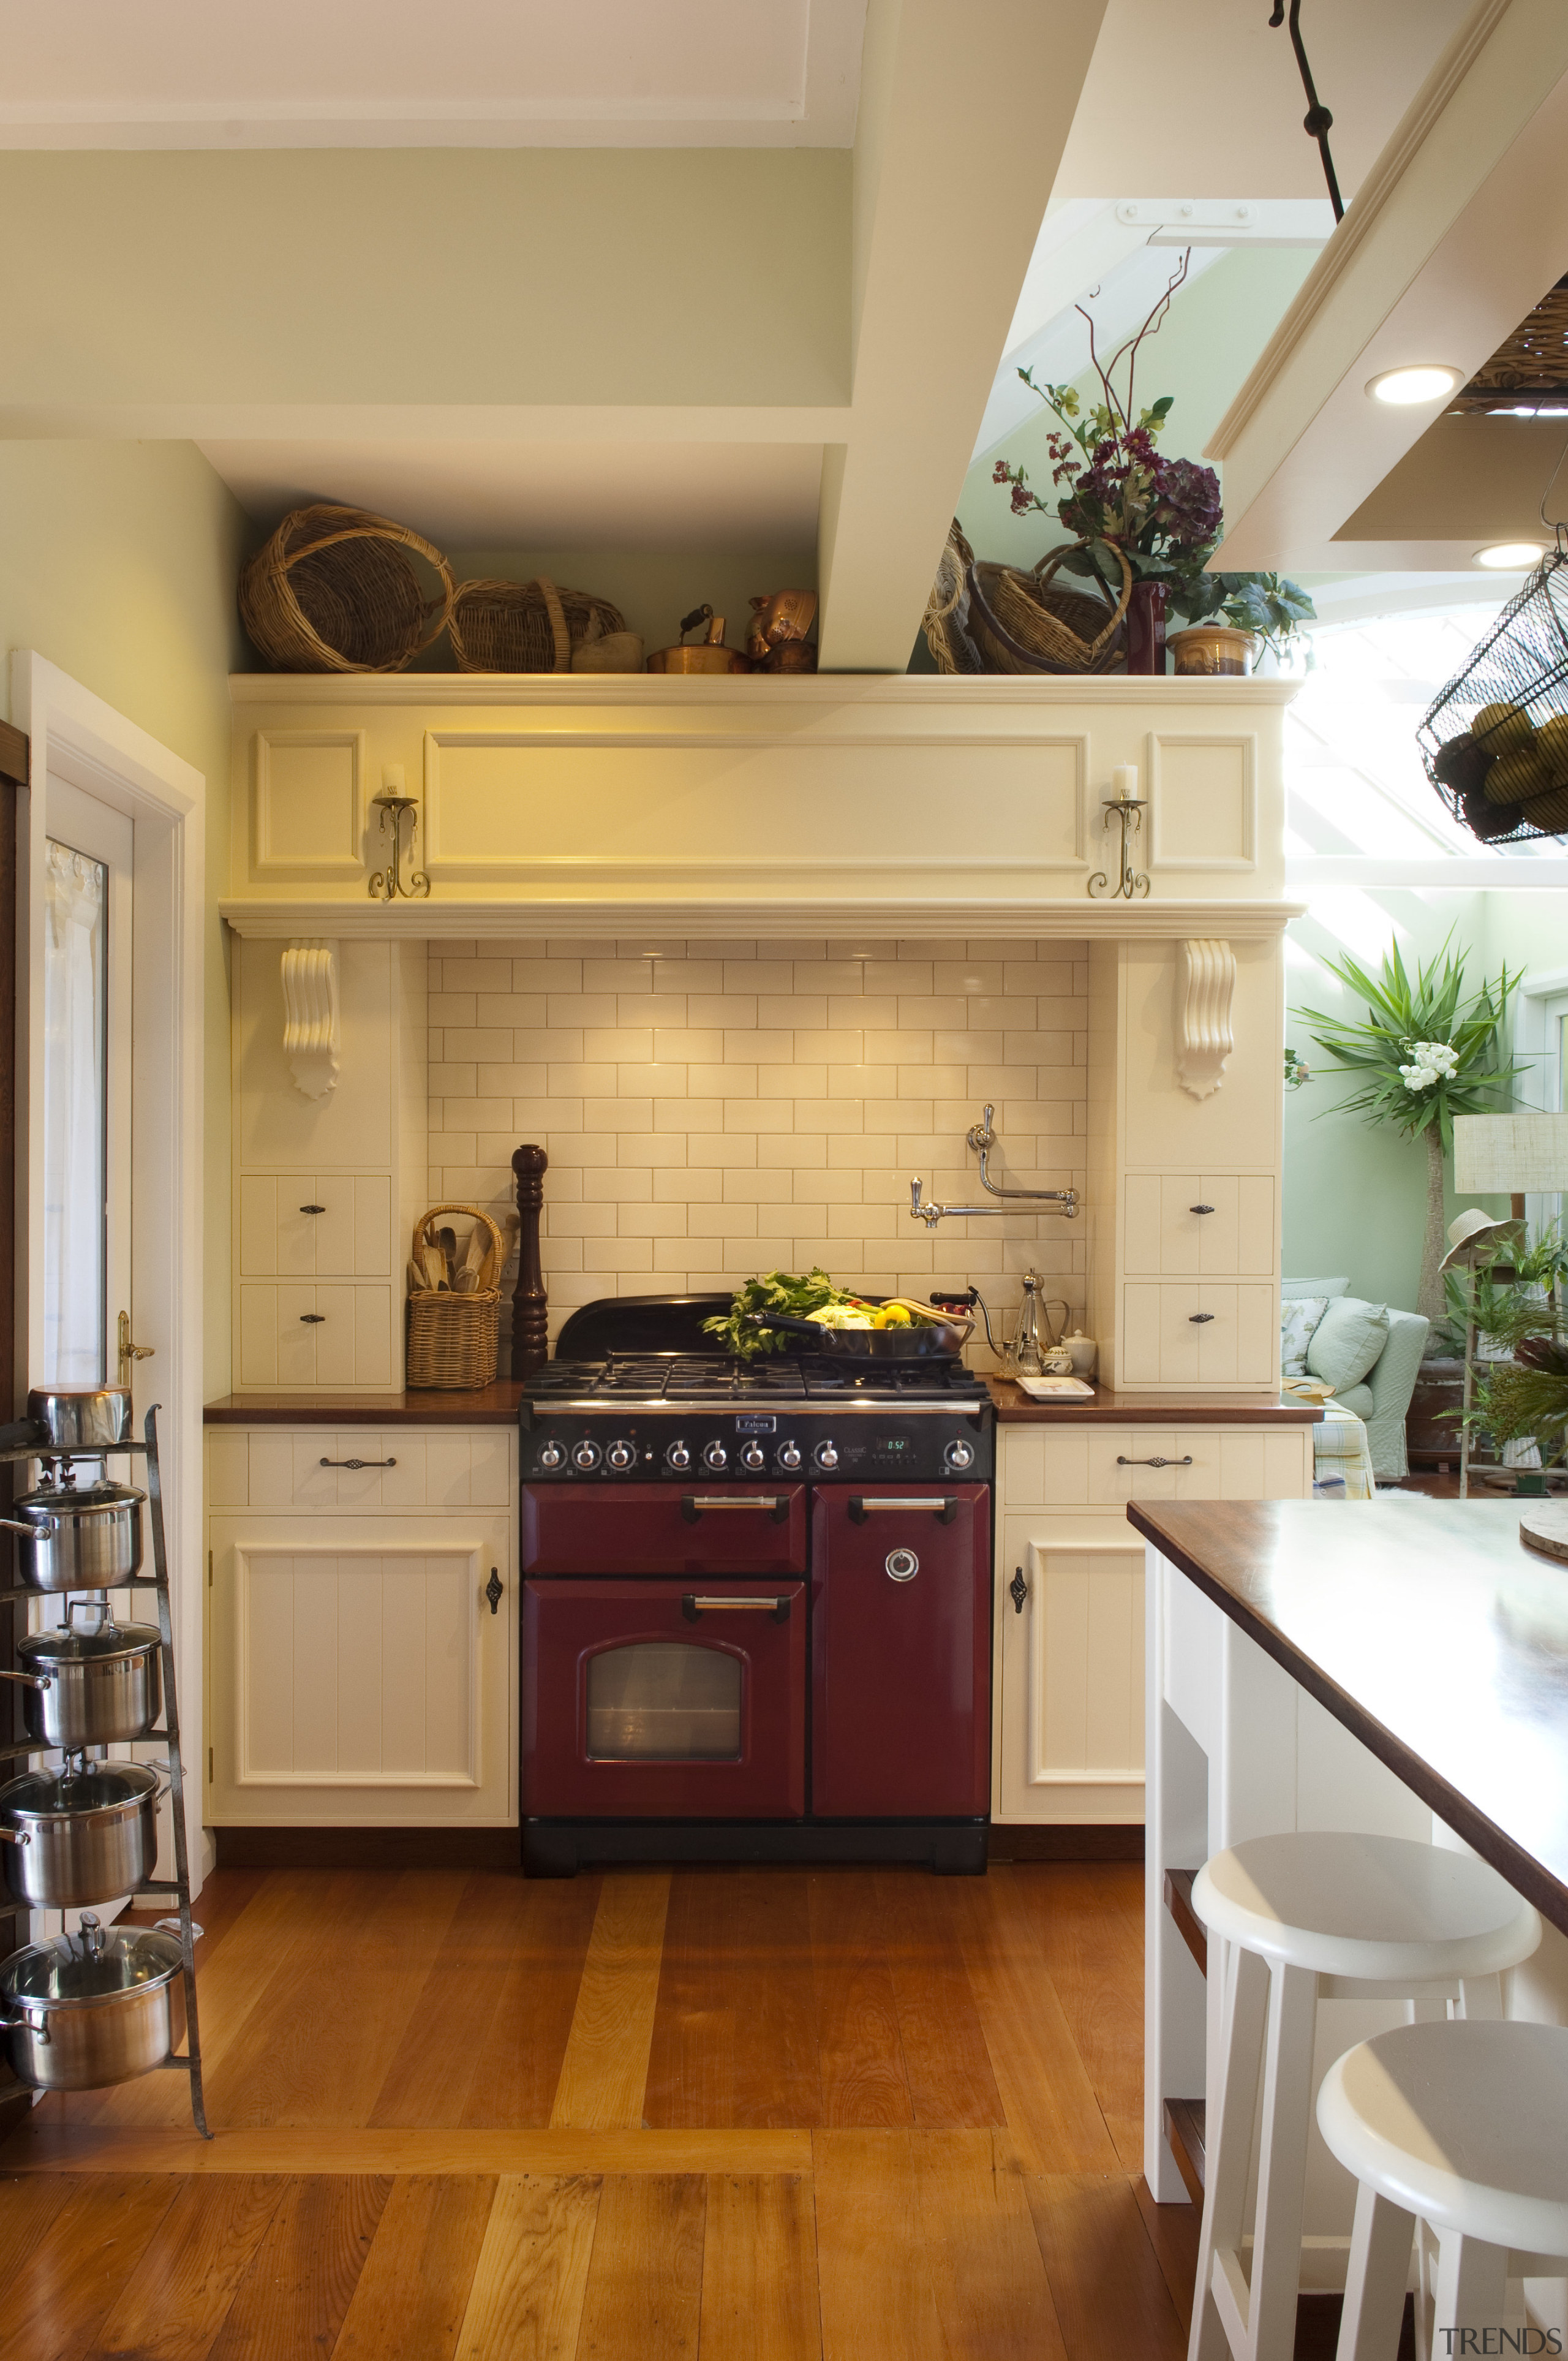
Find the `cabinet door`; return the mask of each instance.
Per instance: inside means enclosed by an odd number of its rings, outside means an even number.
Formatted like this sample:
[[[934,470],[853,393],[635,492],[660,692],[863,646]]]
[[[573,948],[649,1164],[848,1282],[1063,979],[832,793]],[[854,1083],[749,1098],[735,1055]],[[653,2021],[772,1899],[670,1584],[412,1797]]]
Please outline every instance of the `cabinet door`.
[[[1254,1174],[1129,1173],[1125,1182],[1126,1230],[1125,1268],[1130,1275],[1272,1278],[1276,1265],[1273,1176]]]
[[[240,1310],[236,1382],[240,1389],[388,1389],[395,1383],[393,1323],[398,1306],[388,1284],[275,1284],[242,1282],[238,1290]]]
[[[393,1273],[390,1190],[389,1174],[247,1173],[241,1175],[238,1191],[238,1261],[241,1279],[389,1278]]]
[[[1057,1822],[1085,1820],[1135,1822],[1143,1818],[1144,1549],[1119,1520],[1064,1520],[1058,1532],[1047,1521],[1010,1518],[1004,1531],[997,1588],[1000,1687],[995,1810],[1001,1818]]]
[[[515,1613],[512,1533],[506,1517],[215,1518],[210,1526],[209,1677],[214,1764],[208,1810],[216,1825],[507,1823],[515,1817]],[[493,1613],[488,1589],[493,1567],[499,1590]]]
[[[1124,1287],[1123,1383],[1125,1387],[1182,1385],[1266,1385],[1278,1376],[1278,1345],[1275,1291],[1271,1283],[1182,1283],[1129,1280]]]

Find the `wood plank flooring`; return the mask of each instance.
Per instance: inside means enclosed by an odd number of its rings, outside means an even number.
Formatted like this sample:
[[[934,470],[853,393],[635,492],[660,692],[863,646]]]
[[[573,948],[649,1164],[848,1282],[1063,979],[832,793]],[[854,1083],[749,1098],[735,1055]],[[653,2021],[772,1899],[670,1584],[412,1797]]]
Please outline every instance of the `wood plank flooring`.
[[[535,1883],[487,1872],[218,1871],[202,1894],[198,1971],[213,2143],[194,2138],[181,2075],[44,2102],[0,2152],[0,2356],[10,2361],[1182,2361],[1196,2235],[1192,2209],[1152,2206],[1140,2170],[1142,1872],[1135,1863],[1004,1865],[972,1882],[894,1870],[637,1871]]]

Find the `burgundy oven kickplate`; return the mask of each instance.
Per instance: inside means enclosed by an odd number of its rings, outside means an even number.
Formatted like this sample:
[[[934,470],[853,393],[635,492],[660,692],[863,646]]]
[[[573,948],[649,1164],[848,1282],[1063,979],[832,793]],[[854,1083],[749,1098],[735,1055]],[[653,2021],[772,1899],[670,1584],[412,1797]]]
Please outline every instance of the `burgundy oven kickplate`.
[[[801,1484],[737,1484],[694,1476],[679,1488],[667,1484],[525,1485],[522,1501],[522,1566],[525,1574],[702,1575],[743,1565],[749,1575],[803,1574],[806,1565],[806,1488]]]
[[[801,1817],[804,1810],[807,1598],[804,1583],[703,1574],[682,1580],[527,1581],[524,1586],[523,1812],[528,1817]]]

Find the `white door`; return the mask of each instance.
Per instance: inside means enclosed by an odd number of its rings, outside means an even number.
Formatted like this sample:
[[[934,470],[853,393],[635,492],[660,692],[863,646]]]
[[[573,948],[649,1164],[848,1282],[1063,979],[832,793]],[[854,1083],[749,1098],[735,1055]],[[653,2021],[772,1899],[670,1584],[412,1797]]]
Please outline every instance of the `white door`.
[[[117,1382],[120,1375],[119,1313],[131,1314],[132,1030],[132,883],[134,829],[131,819],[60,778],[49,777],[46,800],[42,906],[42,1205],[34,1227],[33,1259],[42,1281],[32,1312],[28,1363],[43,1385],[79,1387]]]

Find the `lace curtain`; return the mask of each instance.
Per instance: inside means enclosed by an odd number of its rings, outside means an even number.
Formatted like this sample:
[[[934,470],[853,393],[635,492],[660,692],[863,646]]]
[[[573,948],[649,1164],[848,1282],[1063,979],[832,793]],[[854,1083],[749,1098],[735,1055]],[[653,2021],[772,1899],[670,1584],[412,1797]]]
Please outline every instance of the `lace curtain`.
[[[106,871],[104,865],[51,840],[46,844],[44,886],[44,1383],[63,1386],[102,1384],[105,1379],[105,1036]]]

